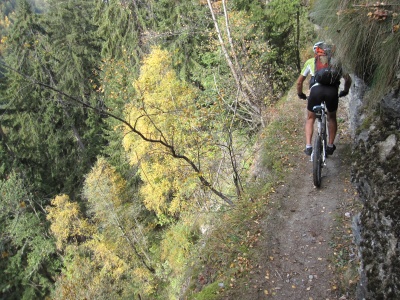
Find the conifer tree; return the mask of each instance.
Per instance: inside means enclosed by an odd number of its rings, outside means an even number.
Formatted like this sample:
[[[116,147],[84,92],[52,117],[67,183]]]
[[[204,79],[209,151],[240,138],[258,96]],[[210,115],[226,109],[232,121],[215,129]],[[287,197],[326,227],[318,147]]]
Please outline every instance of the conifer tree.
[[[147,25],[145,21],[149,5],[150,1],[140,2],[134,1],[111,0],[107,1],[98,1],[98,6],[96,10],[95,19],[98,26],[97,34],[101,37],[102,43],[102,47],[101,52],[103,57],[107,59],[119,59],[123,58],[127,59],[127,54],[133,66],[138,66],[142,53],[145,49],[143,39]]]
[[[101,85],[98,89],[99,94],[103,95],[105,106],[115,115],[122,117],[123,107],[133,95],[133,89],[131,83],[138,74],[140,60],[142,56],[146,51],[146,47],[144,39],[147,26],[152,18],[148,17],[151,1],[135,1],[111,0],[109,1],[97,1],[94,19],[98,27],[97,34],[101,41],[101,53],[103,60],[101,67]],[[130,184],[136,185],[137,181],[136,169],[129,166],[126,156],[121,146],[121,140],[123,136],[123,132],[119,129],[119,122],[111,118],[106,119],[107,127],[104,135],[107,139],[107,146],[103,152],[114,166],[129,179]]]
[[[95,91],[98,86],[98,65],[100,61],[99,42],[95,33],[97,27],[92,24],[93,10],[87,1],[52,1],[48,13],[39,17],[32,12],[27,1],[21,1],[8,39],[5,60],[8,66],[12,66],[14,70],[8,72],[7,79],[2,99],[2,106],[4,113],[5,148],[11,156],[11,165],[22,166],[42,194],[49,195],[65,192],[70,194],[79,193],[77,189],[82,181],[82,176],[90,167],[91,163],[104,144],[102,133],[102,117],[92,111],[84,109],[81,105],[72,104],[60,94],[40,87],[37,82],[53,87],[63,91],[97,107],[102,104]]]
[[[40,101],[42,91],[37,87],[33,85],[17,72],[28,74],[40,74],[40,65],[37,59],[37,43],[44,31],[40,26],[37,16],[33,13],[29,4],[25,0],[20,0],[18,4],[15,17],[7,39],[6,50],[3,54],[6,64],[13,67],[14,71],[7,70],[6,79],[3,81],[1,98],[2,120],[2,142],[4,151],[1,159],[3,163],[8,161],[5,175],[13,168],[22,167],[29,176],[40,173],[38,166],[37,155],[39,151],[40,143],[39,133],[40,127],[37,121],[43,119],[37,114],[41,114]]]
[[[149,39],[159,45],[164,45],[170,52],[174,54],[172,57],[174,65],[178,72],[179,77],[190,82],[193,82],[202,88],[202,83],[195,77],[195,70],[200,64],[204,66],[201,58],[206,50],[209,42],[210,28],[212,28],[212,23],[208,13],[207,7],[202,4],[201,1],[176,1],[173,3],[167,0],[154,1],[153,8],[154,14],[154,25],[151,27],[153,31],[147,33]]]
[[[53,239],[48,235],[43,207],[43,201],[34,197],[30,190],[23,179],[14,172],[5,180],[0,180],[0,249],[1,253],[0,268],[0,297],[3,299],[43,299],[51,292],[54,282],[54,277],[59,267],[60,263],[56,257],[56,251]]]

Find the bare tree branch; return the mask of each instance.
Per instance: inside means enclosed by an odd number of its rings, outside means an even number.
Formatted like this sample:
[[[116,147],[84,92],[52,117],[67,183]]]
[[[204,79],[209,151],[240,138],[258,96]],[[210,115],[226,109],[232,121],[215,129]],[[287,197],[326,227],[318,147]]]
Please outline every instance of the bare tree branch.
[[[236,52],[234,47],[233,42],[230,31],[230,27],[228,15],[226,7],[225,0],[222,1],[223,4],[224,14],[226,26],[226,30],[230,47],[231,52],[236,64],[238,73],[239,73],[239,77],[241,81],[251,95],[254,101],[258,98],[257,97],[253,89],[249,84],[244,75],[243,72],[242,68],[237,58]]]
[[[184,155],[177,153],[175,147],[167,142],[166,140],[147,138],[142,132],[138,130],[136,126],[138,120],[135,120],[135,124],[133,125],[125,120],[107,111],[100,108],[94,107],[87,103],[56,88],[44,83],[38,81],[24,74],[2,62],[0,62],[1,65],[10,70],[17,73],[34,84],[38,85],[42,87],[53,91],[87,108],[92,110],[101,115],[104,115],[112,118],[122,123],[128,127],[132,132],[139,136],[142,140],[147,142],[159,144],[165,147],[169,155],[177,159],[184,160],[192,169],[197,175],[202,185],[207,188],[213,193],[224,201],[230,205],[233,205],[233,201],[228,197],[219,191],[215,189],[209,181],[203,176],[201,171],[191,159]],[[143,114],[142,117],[146,117]]]
[[[214,13],[214,11],[210,0],[207,0],[207,1],[215,28],[218,36],[219,42],[227,63],[235,80],[236,84],[241,92],[246,102],[250,107],[254,113],[258,116],[260,122],[261,120],[261,110],[251,98],[248,94],[247,91],[242,88],[242,79],[240,75],[236,69],[233,63],[225,46],[225,43],[222,37],[221,31],[220,31],[218,23]],[[238,67],[237,65],[237,69],[240,69],[239,65]]]

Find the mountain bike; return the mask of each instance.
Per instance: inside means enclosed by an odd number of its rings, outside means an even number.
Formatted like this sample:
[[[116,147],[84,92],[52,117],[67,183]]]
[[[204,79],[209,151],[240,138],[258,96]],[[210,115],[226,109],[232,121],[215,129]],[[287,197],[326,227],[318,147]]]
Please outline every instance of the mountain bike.
[[[325,102],[322,102],[321,105],[314,106],[313,110],[316,115],[317,123],[317,133],[315,137],[313,151],[311,157],[313,164],[313,180],[315,187],[319,188],[321,184],[321,172],[323,167],[326,166],[327,152],[326,154],[327,140],[327,122]]]

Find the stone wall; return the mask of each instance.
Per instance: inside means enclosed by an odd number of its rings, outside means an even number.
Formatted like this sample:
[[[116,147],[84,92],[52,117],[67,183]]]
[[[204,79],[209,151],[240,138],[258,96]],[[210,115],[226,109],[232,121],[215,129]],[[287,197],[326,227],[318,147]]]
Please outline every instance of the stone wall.
[[[360,79],[354,78],[349,109],[351,117],[350,121],[354,141],[353,154],[353,181],[357,188],[363,205],[361,213],[354,219],[356,243],[358,243],[361,263],[360,270],[360,281],[357,299],[400,299],[400,98],[398,90],[392,92],[382,99],[376,112],[363,112],[363,99],[367,88]]]

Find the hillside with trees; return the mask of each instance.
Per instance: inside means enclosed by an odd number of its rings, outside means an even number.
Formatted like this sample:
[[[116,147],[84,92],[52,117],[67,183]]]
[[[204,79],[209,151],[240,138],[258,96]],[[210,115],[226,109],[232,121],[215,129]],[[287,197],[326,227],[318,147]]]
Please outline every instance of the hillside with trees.
[[[241,253],[250,253],[258,234],[247,229],[262,208],[266,196],[291,168],[290,156],[296,149],[278,134],[292,131],[273,119],[279,104],[295,81],[315,39],[330,37],[338,42],[338,53],[350,70],[372,87],[375,97],[381,98],[397,83],[399,27],[398,6],[382,7],[386,12],[385,19],[373,9],[382,8],[345,1],[331,1],[337,6],[328,8],[330,1],[273,0],[269,1],[216,0],[161,1],[95,0],[55,0],[37,1],[18,0],[1,2],[0,33],[1,37],[0,138],[0,299],[218,299],[223,296],[217,280],[228,277],[233,261]],[[322,16],[321,10],[337,11],[338,2],[347,22],[343,29],[347,39],[335,37],[334,20]],[[272,144],[263,149],[265,175],[254,178],[255,150],[266,139],[270,139]],[[347,45],[354,37],[355,20],[363,21],[363,16],[371,22],[354,48]],[[396,59],[380,60],[381,55],[370,54],[369,50],[386,51],[380,45],[387,45]],[[385,40],[373,43],[370,35],[372,29]],[[375,108],[377,101],[370,100],[365,108],[368,113]],[[315,33],[312,21],[329,30]],[[243,273],[246,258],[241,257]],[[202,274],[207,271],[209,275],[205,281]],[[367,62],[360,67],[359,60]],[[205,271],[204,266],[214,266]]]

